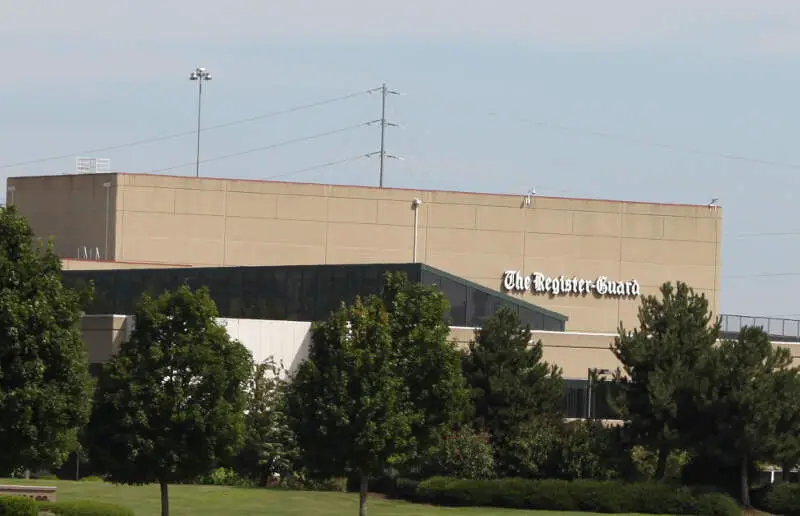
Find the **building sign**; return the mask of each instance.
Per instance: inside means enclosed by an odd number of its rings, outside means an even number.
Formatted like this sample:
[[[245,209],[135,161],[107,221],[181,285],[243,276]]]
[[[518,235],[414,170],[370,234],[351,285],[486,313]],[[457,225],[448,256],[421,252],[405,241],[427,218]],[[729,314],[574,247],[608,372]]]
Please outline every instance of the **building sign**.
[[[529,291],[536,294],[550,294],[554,296],[561,296],[573,294],[579,295],[592,293],[600,297],[612,297],[621,298],[638,297],[640,293],[640,285],[637,280],[623,281],[614,281],[605,276],[600,276],[594,279],[562,276],[556,277],[549,277],[539,272],[524,276],[520,271],[509,270],[504,272],[502,281],[503,287],[507,292],[518,293]]]

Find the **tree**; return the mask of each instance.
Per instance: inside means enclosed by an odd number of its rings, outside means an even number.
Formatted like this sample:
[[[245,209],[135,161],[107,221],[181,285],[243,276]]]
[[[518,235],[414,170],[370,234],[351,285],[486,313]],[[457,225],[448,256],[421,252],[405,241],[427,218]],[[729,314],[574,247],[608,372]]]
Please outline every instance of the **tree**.
[[[417,413],[409,401],[409,389],[401,376],[391,332],[389,316],[381,300],[371,296],[363,303],[359,298],[349,307],[343,306],[325,321],[314,325],[308,358],[299,366],[290,385],[287,407],[291,425],[302,451],[302,461],[312,475],[321,477],[347,474],[348,470],[356,472],[360,480],[360,495],[359,514],[365,516],[367,511],[367,489],[370,476],[379,475],[387,465],[400,462],[413,447],[412,428]]]
[[[508,462],[512,459],[507,456],[517,440],[536,419],[542,420],[536,426],[545,426],[548,421],[560,422],[563,417],[563,400],[565,388],[559,367],[542,361],[543,350],[541,340],[531,344],[530,327],[522,326],[519,316],[507,308],[501,308],[495,315],[489,318],[475,334],[475,340],[469,344],[469,349],[463,356],[463,371],[471,388],[475,422],[478,428],[489,432],[494,446],[501,457],[499,467],[506,469],[502,473],[510,474]]]
[[[777,393],[776,407],[779,407],[779,417],[775,429],[773,443],[773,448],[770,454],[775,461],[782,469],[782,480],[787,483],[790,478],[790,471],[800,463],[800,434],[797,430],[800,426],[800,374],[786,374],[781,376],[782,384]]]
[[[135,327],[130,340],[122,344],[118,353],[102,368],[95,395],[95,404],[88,430],[88,441],[92,462],[114,482],[131,484],[160,483],[163,516],[169,515],[168,484],[192,479],[211,470],[218,462],[230,457],[238,450],[242,441],[246,403],[245,387],[252,370],[252,355],[240,342],[231,340],[224,327],[216,322],[218,313],[206,287],[193,291],[185,285],[172,292],[167,292],[154,299],[145,294],[139,302],[135,314]]]
[[[404,379],[409,391],[409,399],[417,413],[413,419],[412,432],[419,452],[424,453],[427,448],[438,445],[438,441],[464,420],[469,406],[469,392],[461,368],[461,354],[452,342],[448,341],[450,329],[445,318],[450,308],[447,298],[437,288],[420,283],[410,283],[404,273],[389,274],[385,275],[382,299],[389,316],[390,330],[400,369],[398,374]]]
[[[293,462],[298,458],[294,435],[289,427],[285,411],[287,382],[284,376],[285,371],[282,366],[276,363],[272,356],[260,363],[255,365],[252,377],[248,384],[247,392],[248,398],[245,419],[245,444],[239,452],[235,461],[237,472],[257,481],[259,485],[264,485],[272,478],[285,476],[292,472]]]
[[[703,425],[711,429],[705,441],[706,445],[719,451],[719,455],[732,457],[739,467],[740,502],[746,507],[750,507],[748,470],[751,462],[765,457],[774,446],[777,426],[782,416],[782,390],[796,382],[797,370],[791,367],[792,359],[789,349],[773,346],[767,334],[759,327],[745,327],[740,332],[736,340],[724,340],[715,351],[705,371],[712,380],[704,412],[709,415],[711,425]]]
[[[708,302],[703,294],[697,295],[686,283],[679,282],[674,287],[668,282],[660,287],[661,299],[651,295],[643,298],[638,313],[639,327],[630,332],[620,325],[619,334],[610,348],[623,367],[615,375],[615,394],[611,400],[614,407],[627,422],[635,444],[643,444],[658,453],[655,479],[664,479],[668,459],[672,450],[687,449],[693,441],[692,435],[698,415],[697,396],[709,383],[701,368],[704,359],[710,352],[719,336],[719,322],[714,320],[708,308]]]
[[[0,208],[0,333],[3,337],[0,355],[0,471],[7,473],[17,468],[59,467],[77,446],[78,435],[89,418],[92,382],[88,370],[88,359],[80,325],[85,295],[65,287],[62,282],[61,263],[51,243],[41,245],[25,219],[12,207]]]

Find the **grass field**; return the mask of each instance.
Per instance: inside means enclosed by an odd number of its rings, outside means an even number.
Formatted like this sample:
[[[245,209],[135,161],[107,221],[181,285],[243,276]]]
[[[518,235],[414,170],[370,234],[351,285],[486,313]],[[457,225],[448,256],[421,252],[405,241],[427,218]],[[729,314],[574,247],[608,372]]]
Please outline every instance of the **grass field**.
[[[358,515],[358,498],[356,494],[236,488],[210,486],[179,485],[170,487],[170,516],[295,516],[306,515],[323,516]],[[34,480],[2,479],[1,484],[44,485],[57,487],[57,500],[92,500],[116,503],[133,509],[138,516],[157,516],[160,512],[160,498],[158,486],[119,486],[101,482],[44,481]],[[369,516],[454,516],[458,515],[475,516],[568,516],[578,514],[589,516],[589,513],[576,513],[506,510],[487,508],[441,508],[370,497],[369,502]]]

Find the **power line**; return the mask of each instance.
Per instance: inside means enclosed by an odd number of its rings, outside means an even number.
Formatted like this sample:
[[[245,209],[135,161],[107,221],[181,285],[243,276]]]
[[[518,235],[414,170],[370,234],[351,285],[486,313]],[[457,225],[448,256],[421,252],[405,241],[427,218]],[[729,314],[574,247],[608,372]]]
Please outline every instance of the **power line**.
[[[800,272],[776,272],[774,273],[755,273],[751,274],[731,275],[723,275],[723,278],[730,279],[739,279],[762,278],[772,278],[795,277],[800,276]]]
[[[313,171],[334,166],[345,163],[352,162],[368,158],[369,154],[362,154],[360,155],[352,156],[348,158],[327,162],[322,164],[304,168],[281,174],[265,177],[264,180],[269,180],[283,178],[292,176],[307,172]]]
[[[234,120],[201,128],[200,132],[229,127],[289,114],[330,104],[369,94],[379,90],[379,87],[367,90],[356,92],[311,103],[266,113],[251,117]],[[184,136],[199,134],[197,130],[192,130],[139,140],[132,141],[125,143],[85,150],[77,154],[82,155],[88,155],[160,142]],[[14,162],[0,165],[0,170],[47,162],[74,157],[76,153],[70,153],[23,161]]]
[[[732,238],[740,238],[763,237],[788,236],[800,236],[800,231],[785,231],[783,232],[763,232],[741,233],[733,234],[728,236]]]
[[[500,116],[524,124],[570,132],[578,133],[601,138],[615,140],[634,145],[654,147],[672,151],[681,152],[710,157],[750,163],[767,166],[795,169],[800,169],[800,164],[776,161],[724,152],[712,151],[704,149],[635,138],[629,136],[550,122],[526,119],[495,112],[489,112],[488,116]]]
[[[237,152],[218,156],[201,160],[200,163],[212,162],[264,151],[270,150],[289,145],[302,142],[309,141],[349,131],[369,125],[373,122],[363,123],[344,127],[303,137],[293,139],[264,146],[252,148]],[[195,165],[195,162],[190,162],[177,165],[155,169],[151,170],[151,173],[156,173],[174,170]]]

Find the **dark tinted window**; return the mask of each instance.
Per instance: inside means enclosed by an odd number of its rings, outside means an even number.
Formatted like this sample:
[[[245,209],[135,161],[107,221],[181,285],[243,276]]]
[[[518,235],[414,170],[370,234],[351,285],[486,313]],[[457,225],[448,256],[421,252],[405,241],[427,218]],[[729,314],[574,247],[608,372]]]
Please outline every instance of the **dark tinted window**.
[[[207,285],[222,317],[285,320],[322,320],[343,303],[352,303],[356,296],[366,297],[380,292],[386,272],[405,272],[412,283],[418,281],[439,287],[450,303],[449,322],[455,326],[478,327],[501,307],[505,306],[519,313],[522,322],[538,330],[564,331],[563,321],[539,311],[536,307],[490,291],[443,272],[416,264],[372,264],[362,265],[185,268],[88,271],[64,271],[65,284],[78,287],[85,286],[92,279],[95,283],[95,298],[87,308],[89,314],[132,314],[139,296],[146,292],[155,297],[184,283],[196,288]]]

